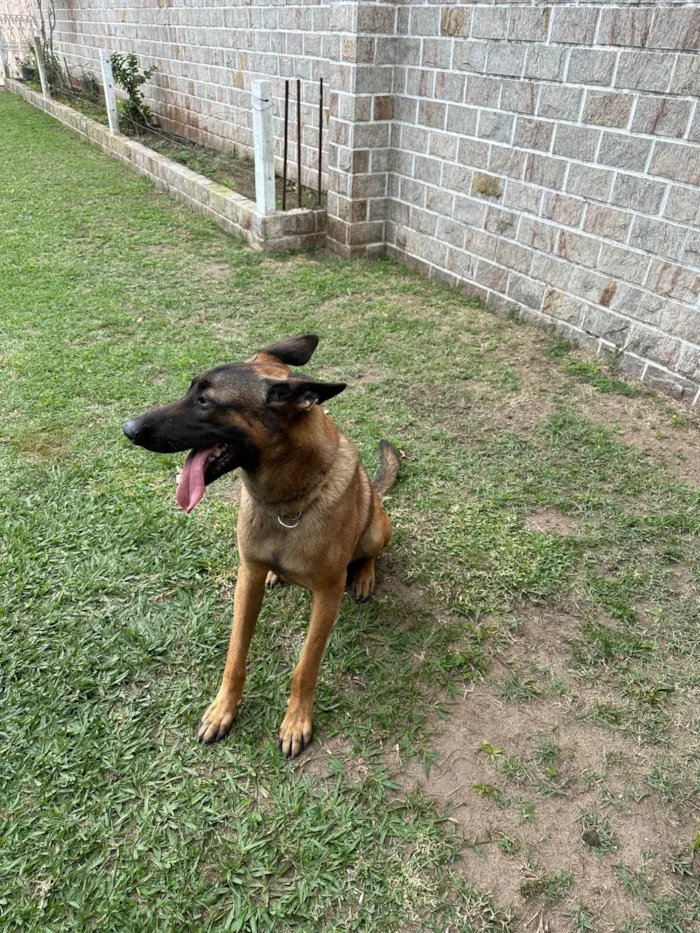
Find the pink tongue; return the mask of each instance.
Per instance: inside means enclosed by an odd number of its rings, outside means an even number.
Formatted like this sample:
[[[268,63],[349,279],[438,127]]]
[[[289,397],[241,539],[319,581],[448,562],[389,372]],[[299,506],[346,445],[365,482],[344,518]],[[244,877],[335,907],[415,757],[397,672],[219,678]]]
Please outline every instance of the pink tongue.
[[[214,448],[208,447],[193,450],[186,459],[177,489],[176,497],[179,505],[189,514],[205,495],[205,486],[204,473],[211,454]]]

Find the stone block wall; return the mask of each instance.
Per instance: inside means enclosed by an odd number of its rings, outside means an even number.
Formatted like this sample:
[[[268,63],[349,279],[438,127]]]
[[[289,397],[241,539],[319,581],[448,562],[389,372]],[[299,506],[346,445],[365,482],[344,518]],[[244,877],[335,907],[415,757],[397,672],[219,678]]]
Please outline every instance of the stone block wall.
[[[437,279],[458,285],[498,308],[515,309],[535,320],[557,322],[560,333],[611,357],[624,352],[618,363],[627,373],[695,401],[700,381],[700,63],[700,5],[696,3],[508,2],[441,5],[405,1],[398,6],[393,128],[386,229],[387,252]]]
[[[236,142],[244,149],[251,145],[249,85],[256,76],[272,79],[276,105],[276,152],[281,155],[281,97],[283,76],[304,78],[304,181],[314,184],[317,164],[317,77],[325,77],[329,130],[324,133],[328,198],[328,245],[345,256],[388,254],[501,308],[540,322],[555,322],[560,334],[616,359],[625,373],[700,403],[700,2],[685,0],[490,0],[448,3],[443,0],[196,0],[78,0],[59,0],[59,46],[71,62],[94,64],[100,45],[136,53],[160,69],[150,103],[169,128],[216,146]]]

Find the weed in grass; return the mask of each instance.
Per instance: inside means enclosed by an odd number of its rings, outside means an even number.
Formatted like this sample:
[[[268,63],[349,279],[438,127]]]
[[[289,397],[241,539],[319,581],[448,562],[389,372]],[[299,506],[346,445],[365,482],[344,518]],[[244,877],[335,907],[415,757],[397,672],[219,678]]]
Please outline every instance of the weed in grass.
[[[576,360],[570,360],[564,366],[565,371],[602,392],[612,392],[631,397],[640,396],[644,391],[640,386],[632,385],[607,375],[600,365]]]
[[[558,763],[562,756],[562,750],[560,744],[556,739],[545,737],[538,737],[535,743],[534,750],[534,759],[538,764],[548,768],[554,768]]]
[[[525,764],[521,758],[517,756],[504,756],[498,761],[498,769],[504,776],[518,784],[522,784],[527,781],[528,775]]]
[[[579,900],[576,905],[574,911],[569,914],[573,924],[572,933],[598,933],[599,929],[595,922],[596,916],[586,905]]]
[[[550,357],[560,358],[569,355],[573,348],[569,342],[560,340],[554,340],[547,348],[545,352]]]
[[[498,842],[499,848],[506,854],[510,856],[516,855],[520,850],[521,846],[520,841],[516,838],[507,836],[503,836]]]
[[[495,764],[498,758],[504,754],[504,749],[502,748],[491,745],[488,741],[484,740],[481,745],[477,750],[478,752],[486,754],[488,756],[490,764]]]
[[[540,899],[552,902],[561,899],[573,884],[573,876],[570,872],[563,870],[553,874],[545,873],[537,870],[536,866],[528,870],[535,872],[533,876],[521,884],[519,890],[522,897],[526,899]]]
[[[619,842],[608,819],[599,815],[595,808],[579,808],[578,820],[582,841],[588,849],[600,853],[615,851],[619,848]]]
[[[457,677],[460,682],[464,683],[487,671],[489,666],[489,661],[484,649],[477,643],[468,650],[454,652],[446,652],[437,662],[435,674],[439,681],[445,685],[453,683]]]
[[[536,811],[535,804],[532,802],[525,802],[520,806],[519,820],[520,824],[533,823],[535,819]]]
[[[493,785],[485,783],[477,783],[472,785],[472,787],[480,797],[487,797],[502,805],[506,805],[506,799],[501,794],[498,788]]]
[[[654,647],[652,642],[625,631],[617,631],[596,621],[585,621],[582,627],[583,640],[575,644],[572,653],[573,661],[580,669],[601,664],[619,667],[628,666],[632,660],[647,658]]]
[[[649,871],[646,870],[651,858],[646,858],[644,867],[636,871],[624,863],[617,863],[613,865],[613,869],[618,877],[623,888],[629,895],[647,900],[652,897],[654,889],[653,879]]]
[[[524,678],[519,675],[514,673],[499,683],[499,694],[506,702],[517,703],[524,702],[541,697],[543,692],[541,688],[534,679],[528,678]]]
[[[668,867],[670,872],[681,876],[693,876],[693,869],[694,851],[691,846],[676,846],[671,852],[668,861]]]

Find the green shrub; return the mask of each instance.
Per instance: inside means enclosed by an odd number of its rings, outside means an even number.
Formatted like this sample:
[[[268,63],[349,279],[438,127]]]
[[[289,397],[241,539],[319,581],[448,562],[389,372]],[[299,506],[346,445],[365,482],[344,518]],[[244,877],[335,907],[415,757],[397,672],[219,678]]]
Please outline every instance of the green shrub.
[[[139,71],[136,55],[132,53],[127,55],[119,53],[113,53],[110,60],[115,83],[127,93],[128,98],[119,102],[119,109],[127,124],[127,130],[138,133],[140,129],[145,129],[153,124],[153,116],[149,107],[144,103],[141,87],[157,70],[155,65],[143,71]]]

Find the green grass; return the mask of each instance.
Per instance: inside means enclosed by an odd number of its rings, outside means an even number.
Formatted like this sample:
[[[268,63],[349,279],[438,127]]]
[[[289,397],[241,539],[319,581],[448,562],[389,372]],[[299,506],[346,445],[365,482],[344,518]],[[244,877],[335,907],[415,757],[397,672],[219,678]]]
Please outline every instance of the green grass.
[[[641,385],[632,385],[613,377],[600,365],[581,361],[571,360],[565,364],[565,371],[573,375],[602,392],[614,392],[629,396],[633,396],[643,394],[644,390]],[[561,355],[554,344],[549,351],[550,355]]]
[[[646,743],[647,771],[639,777],[653,799],[688,816],[700,785],[696,739],[699,496],[666,469],[624,445],[596,416],[569,364],[579,351],[546,353],[552,339],[487,313],[449,289],[431,285],[388,262],[343,262],[328,256],[263,256],[188,212],[30,106],[7,93],[0,95],[0,158],[11,170],[0,173],[0,324],[2,331],[0,586],[3,756],[0,762],[0,920],[3,930],[362,930],[513,930],[508,915],[463,878],[460,839],[429,797],[402,792],[393,749],[432,762],[430,723],[449,714],[448,699],[482,689],[495,652],[507,658],[515,637],[513,618],[524,606],[557,607],[579,600],[583,614],[561,663],[561,691],[541,668],[499,667],[503,698],[513,710],[563,702],[570,691],[590,690],[594,698],[580,715],[601,722],[611,738]],[[267,596],[252,648],[249,678],[239,721],[227,741],[207,748],[196,745],[193,727],[218,686],[228,638],[237,562],[231,480],[218,482],[190,518],[176,508],[173,477],[181,458],[135,450],[120,434],[124,419],[183,392],[193,375],[221,362],[244,359],[265,343],[302,331],[318,331],[322,341],[310,371],[351,384],[328,408],[374,470],[379,437],[388,437],[404,452],[401,479],[387,504],[396,533],[380,564],[381,590],[367,606],[345,600],[323,665],[317,695],[315,744],[293,769],[282,760],[274,740],[308,617],[309,595],[291,588]],[[485,782],[473,799],[495,797],[527,828],[537,825],[539,805],[563,787],[570,765],[552,744],[538,746],[525,764],[495,743],[472,748],[507,781],[526,778],[536,802],[512,798]],[[692,917],[700,901],[692,876],[676,898],[652,878],[647,887],[620,868],[649,917]],[[586,879],[537,867],[522,896],[575,906]],[[540,508],[557,509],[581,522],[576,536],[531,531],[525,517]],[[526,426],[503,416],[513,402],[532,416]]]

